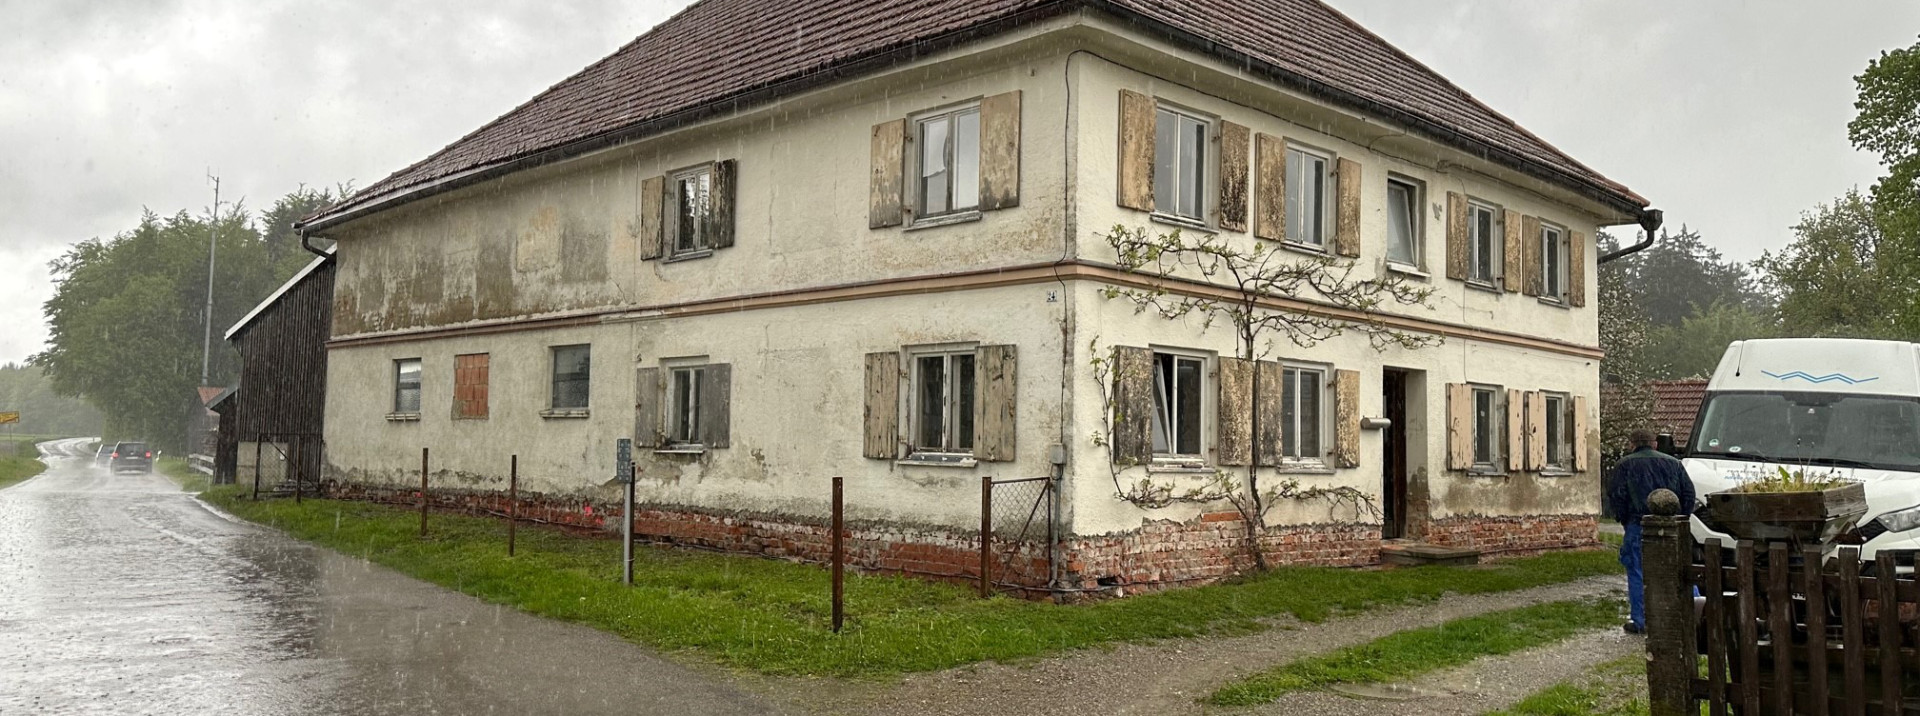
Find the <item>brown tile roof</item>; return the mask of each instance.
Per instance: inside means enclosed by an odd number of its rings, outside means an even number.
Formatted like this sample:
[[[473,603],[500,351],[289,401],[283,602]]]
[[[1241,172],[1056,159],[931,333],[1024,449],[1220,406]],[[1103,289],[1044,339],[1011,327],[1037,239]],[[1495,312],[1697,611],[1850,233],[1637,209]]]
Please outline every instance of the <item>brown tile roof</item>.
[[[377,182],[315,218],[314,227],[339,221],[350,212],[407,201],[415,189],[475,180],[540,162],[550,149],[567,156],[662,131],[676,125],[875,70],[890,64],[1083,7],[1103,10],[1152,33],[1247,67],[1277,82],[1339,104],[1401,122],[1456,147],[1569,187],[1625,210],[1646,206],[1646,200],[1562,153],[1319,0],[784,0],[700,0],[626,46],[432,155]]]
[[[1677,445],[1687,445],[1701,403],[1704,399],[1708,381],[1704,379],[1687,379],[1689,380],[1655,381],[1650,383],[1654,396],[1653,420],[1656,425],[1671,432]]]

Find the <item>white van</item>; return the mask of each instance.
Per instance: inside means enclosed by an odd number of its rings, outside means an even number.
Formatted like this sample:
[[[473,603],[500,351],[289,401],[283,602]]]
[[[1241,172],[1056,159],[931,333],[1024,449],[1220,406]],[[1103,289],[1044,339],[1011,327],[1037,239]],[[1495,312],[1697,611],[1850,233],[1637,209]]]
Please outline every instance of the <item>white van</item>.
[[[1683,461],[1700,497],[1778,472],[1780,467],[1832,474],[1864,483],[1869,510],[1861,521],[1861,535],[1871,537],[1862,550],[1866,559],[1883,550],[1920,551],[1920,468],[1920,343],[1847,339],[1765,339],[1733,342],[1710,380]],[[1733,538],[1711,531],[1696,516],[1691,522],[1695,538],[1717,537],[1730,547]]]

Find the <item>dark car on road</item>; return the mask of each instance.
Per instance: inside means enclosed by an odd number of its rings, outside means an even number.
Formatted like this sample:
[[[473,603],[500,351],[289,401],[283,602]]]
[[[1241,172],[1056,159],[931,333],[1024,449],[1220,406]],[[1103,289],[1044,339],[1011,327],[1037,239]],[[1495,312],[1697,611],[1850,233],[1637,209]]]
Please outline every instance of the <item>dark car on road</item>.
[[[115,445],[110,457],[110,472],[117,473],[127,471],[152,472],[152,452],[149,446],[142,442],[120,442]]]
[[[112,457],[114,445],[102,442],[98,446],[95,458],[95,464],[99,466],[108,466]]]

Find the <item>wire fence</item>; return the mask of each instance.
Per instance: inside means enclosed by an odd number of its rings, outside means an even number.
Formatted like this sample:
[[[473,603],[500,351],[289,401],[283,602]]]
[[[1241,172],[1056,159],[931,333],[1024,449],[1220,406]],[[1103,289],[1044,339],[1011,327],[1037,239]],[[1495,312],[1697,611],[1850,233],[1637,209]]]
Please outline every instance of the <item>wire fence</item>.
[[[1052,546],[1054,541],[1053,518],[1055,493],[1053,479],[1045,477],[1001,480],[987,480],[989,518],[983,521],[981,539],[984,554],[991,554],[983,563],[983,582],[1002,589],[1027,590],[1043,589],[1052,583]]]

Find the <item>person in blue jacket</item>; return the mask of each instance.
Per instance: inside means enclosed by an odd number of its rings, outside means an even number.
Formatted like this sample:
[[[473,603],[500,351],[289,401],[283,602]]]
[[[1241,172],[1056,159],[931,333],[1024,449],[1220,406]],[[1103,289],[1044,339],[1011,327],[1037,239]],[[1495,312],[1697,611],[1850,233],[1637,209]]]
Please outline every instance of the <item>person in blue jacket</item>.
[[[1693,485],[1680,461],[1655,449],[1656,437],[1651,430],[1637,429],[1630,432],[1630,441],[1635,450],[1615,463],[1607,497],[1612,515],[1624,526],[1624,539],[1619,551],[1619,561],[1626,568],[1631,621],[1623,626],[1626,633],[1645,634],[1645,604],[1641,554],[1642,542],[1641,517],[1648,514],[1647,497],[1658,489],[1670,489],[1678,496],[1684,514],[1690,514],[1696,505]]]

